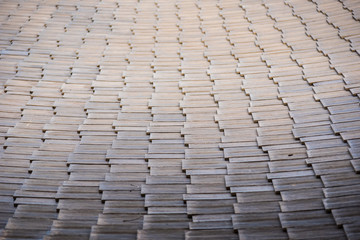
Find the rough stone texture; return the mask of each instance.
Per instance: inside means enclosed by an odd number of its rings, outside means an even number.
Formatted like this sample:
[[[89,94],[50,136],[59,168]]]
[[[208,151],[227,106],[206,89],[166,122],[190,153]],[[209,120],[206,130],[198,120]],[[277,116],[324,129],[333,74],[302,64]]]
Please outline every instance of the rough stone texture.
[[[0,0],[0,145],[0,239],[89,239],[93,240],[124,239],[189,239],[360,239],[360,21],[360,2],[355,0],[220,0],[216,1],[188,0],[91,0],[87,1],[53,0]]]

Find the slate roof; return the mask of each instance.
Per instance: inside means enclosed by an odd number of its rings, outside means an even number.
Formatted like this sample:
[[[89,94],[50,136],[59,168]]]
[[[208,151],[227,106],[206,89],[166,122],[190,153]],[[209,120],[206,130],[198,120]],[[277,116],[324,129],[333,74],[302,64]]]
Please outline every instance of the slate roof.
[[[3,147],[0,151],[0,239],[75,239],[107,240],[112,239],[188,239],[360,239],[360,2],[356,0],[217,0],[85,0],[1,0],[0,5],[0,142]]]

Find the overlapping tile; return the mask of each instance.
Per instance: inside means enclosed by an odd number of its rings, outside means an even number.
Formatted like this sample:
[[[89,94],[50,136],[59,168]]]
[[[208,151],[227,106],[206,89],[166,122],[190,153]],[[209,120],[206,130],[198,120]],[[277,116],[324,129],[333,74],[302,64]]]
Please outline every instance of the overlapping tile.
[[[181,134],[181,130],[184,124],[184,117],[180,108],[179,103],[184,96],[178,86],[182,76],[179,71],[180,61],[179,51],[180,45],[178,39],[179,33],[176,1],[156,1],[156,22],[154,26],[156,28],[155,39],[155,43],[153,50],[155,57],[151,64],[154,71],[152,81],[154,91],[148,105],[151,110],[152,120],[147,130],[151,141],[146,156],[150,173],[147,177],[145,182],[141,187],[141,192],[145,197],[145,206],[147,213],[144,217],[143,229],[138,231],[138,239],[184,239],[185,229],[189,228],[189,219],[186,213],[187,209],[183,199],[183,195],[186,191],[186,184],[190,182],[182,170],[181,164],[185,154],[184,138]]]
[[[220,1],[133,1],[93,0],[85,2],[64,0],[47,2],[33,1],[1,1],[0,6],[0,142],[4,147],[0,152],[0,213],[1,239],[325,239],[359,239],[360,178],[359,149],[359,101],[358,70],[359,3],[350,0]]]

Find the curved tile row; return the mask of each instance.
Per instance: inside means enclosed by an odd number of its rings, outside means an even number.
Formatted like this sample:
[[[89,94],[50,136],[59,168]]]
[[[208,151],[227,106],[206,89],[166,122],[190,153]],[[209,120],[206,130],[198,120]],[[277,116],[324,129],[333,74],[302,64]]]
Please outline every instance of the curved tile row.
[[[0,209],[1,239],[264,239],[357,239],[359,235],[359,199],[360,190],[358,68],[357,38],[358,33],[357,4],[352,1],[315,0],[306,2],[297,0],[217,1],[133,1],[92,0],[85,3],[65,0],[42,2],[34,1],[4,1],[0,3],[1,36],[0,140],[3,147],[0,153]]]

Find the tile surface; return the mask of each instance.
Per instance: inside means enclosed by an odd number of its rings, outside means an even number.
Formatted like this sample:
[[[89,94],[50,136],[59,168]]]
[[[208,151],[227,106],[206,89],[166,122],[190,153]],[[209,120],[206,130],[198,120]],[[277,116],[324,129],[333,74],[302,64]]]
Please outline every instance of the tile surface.
[[[146,1],[124,0],[97,0],[81,1],[59,0],[42,1],[4,0],[0,2],[0,185],[0,239],[89,239],[93,240],[124,239],[341,239],[360,239],[360,36],[360,3],[355,0],[220,0],[214,1],[192,0],[152,0]]]

